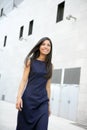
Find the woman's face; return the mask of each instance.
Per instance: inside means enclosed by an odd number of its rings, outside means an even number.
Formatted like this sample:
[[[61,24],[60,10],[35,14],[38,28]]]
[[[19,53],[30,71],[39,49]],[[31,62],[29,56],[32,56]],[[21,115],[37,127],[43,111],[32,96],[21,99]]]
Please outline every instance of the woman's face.
[[[51,44],[49,40],[45,40],[40,46],[39,51],[40,49],[40,54],[46,55],[50,53],[51,49]]]

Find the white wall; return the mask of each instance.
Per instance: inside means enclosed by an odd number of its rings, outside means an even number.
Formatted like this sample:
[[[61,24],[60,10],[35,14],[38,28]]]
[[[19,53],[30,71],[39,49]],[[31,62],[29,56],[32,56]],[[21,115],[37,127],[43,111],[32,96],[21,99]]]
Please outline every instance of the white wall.
[[[2,19],[0,19],[0,71],[1,75],[0,82],[0,98],[4,93],[6,97],[6,100],[14,101],[16,97],[17,90],[21,77],[23,70],[23,62],[26,55],[30,50],[35,43],[43,36],[47,36],[51,38],[53,42],[53,60],[54,68],[64,68],[77,67],[81,67],[80,89],[79,94],[78,110],[78,114],[77,118],[79,122],[81,122],[85,124],[87,124],[86,119],[87,121],[87,99],[86,101],[87,95],[87,78],[86,80],[87,70],[87,39],[86,37],[87,31],[86,25],[87,21],[87,1],[85,0],[84,1],[80,0],[67,0],[65,1],[64,20],[58,23],[56,23],[57,8],[58,3],[62,2],[62,0],[43,0],[45,1],[38,0],[38,3],[34,0],[30,1],[29,0],[25,0],[18,8],[15,8],[12,12]],[[33,34],[29,36],[27,35],[28,31],[29,21],[34,20],[33,33]],[[24,40],[20,41],[19,38],[19,34],[20,28],[23,24],[24,26]],[[65,18],[70,14],[77,18],[76,21],[74,19],[68,20]],[[6,35],[8,36],[7,40],[7,44],[6,47],[3,47],[3,43],[4,37]],[[10,97],[8,96],[11,95]]]

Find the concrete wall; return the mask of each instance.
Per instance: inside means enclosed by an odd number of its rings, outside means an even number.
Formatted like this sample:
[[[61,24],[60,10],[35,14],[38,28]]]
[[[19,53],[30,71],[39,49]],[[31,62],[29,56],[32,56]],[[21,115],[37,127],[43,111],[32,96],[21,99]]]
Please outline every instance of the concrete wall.
[[[6,17],[8,13],[9,13],[23,1],[24,0],[0,0],[0,14],[1,12],[2,7],[3,9],[3,18],[5,16]]]
[[[19,7],[14,10],[3,19],[0,19],[0,75],[1,73],[0,80],[0,100],[2,97],[2,95],[5,95],[5,100],[11,101],[15,101],[16,97],[17,90],[19,85],[23,70],[23,62],[26,55],[30,50],[35,43],[43,36],[47,36],[51,38],[53,42],[53,57],[52,61],[55,69],[66,68],[80,67],[81,69],[80,86],[78,107],[77,120],[82,123],[87,124],[87,99],[86,101],[87,95],[87,79],[86,81],[87,73],[87,43],[86,33],[87,35],[87,30],[86,26],[87,20],[87,1],[85,0],[84,1],[80,0],[65,0],[65,3],[64,16],[63,20],[57,23],[56,24],[57,9],[57,5],[63,1],[61,0],[54,0],[56,1],[48,0],[43,0],[45,1],[38,0],[38,3],[34,0],[30,1],[29,0],[25,0]],[[30,21],[33,20],[34,22],[32,35],[28,36],[29,21]],[[22,26],[24,26],[23,40],[19,40],[19,34],[21,25]],[[65,19],[68,15],[72,15],[72,16],[76,17],[76,20],[72,18],[69,20]],[[4,36],[7,35],[7,42],[5,47],[3,47],[4,41]]]

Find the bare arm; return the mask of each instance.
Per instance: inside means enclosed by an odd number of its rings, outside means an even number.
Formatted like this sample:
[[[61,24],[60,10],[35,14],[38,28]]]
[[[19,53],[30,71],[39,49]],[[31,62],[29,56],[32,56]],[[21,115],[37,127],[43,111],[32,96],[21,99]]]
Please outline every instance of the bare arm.
[[[30,71],[30,62],[29,60],[27,68],[25,65],[24,70],[21,82],[20,83],[17,96],[16,107],[18,110],[21,110],[22,106],[23,108],[23,103],[21,98],[26,84],[28,80],[28,76]]]
[[[50,87],[51,83],[51,79],[52,78],[48,79],[46,86],[47,94],[50,101],[51,90]],[[53,70],[53,63],[52,65],[52,72]]]
[[[50,88],[51,80],[50,78],[47,82],[46,87],[48,98],[50,101],[50,95],[51,91]]]
[[[49,99],[48,108],[49,116],[51,114],[50,107],[50,100],[51,90],[50,86],[51,82],[51,80],[50,78],[47,82],[46,87],[48,98]]]
[[[50,88],[51,84],[51,79],[52,78],[48,79],[46,86],[47,93],[49,101],[48,106],[49,104],[48,108],[49,106],[49,111],[48,109],[49,112],[49,116],[51,112],[50,109],[50,102],[51,90],[51,86]],[[52,72],[53,70],[53,64],[52,66]]]

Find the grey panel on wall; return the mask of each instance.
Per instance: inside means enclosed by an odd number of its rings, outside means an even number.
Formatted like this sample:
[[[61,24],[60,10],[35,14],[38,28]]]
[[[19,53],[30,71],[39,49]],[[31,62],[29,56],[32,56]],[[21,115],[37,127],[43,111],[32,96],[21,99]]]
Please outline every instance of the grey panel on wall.
[[[53,72],[52,79],[52,83],[56,83],[60,84],[61,82],[62,73],[62,69],[55,69]]]
[[[81,68],[79,67],[75,68],[71,68],[65,69],[64,74],[64,79],[63,83],[66,84],[79,84],[80,82],[80,74]]]

